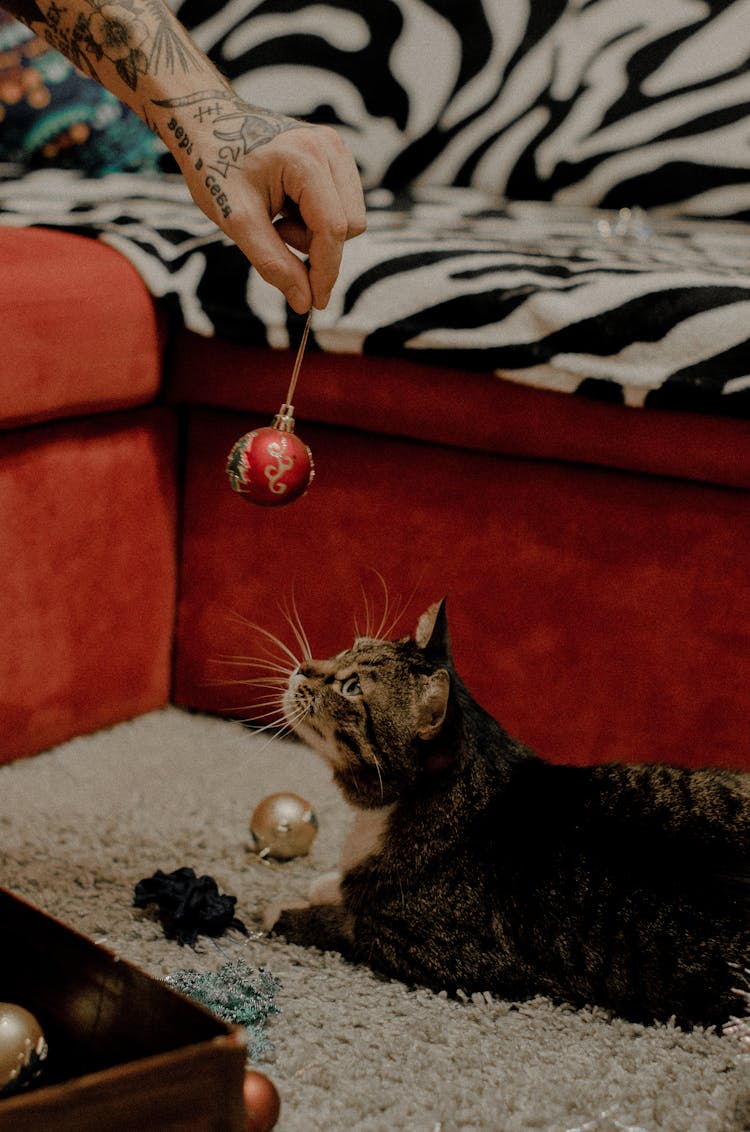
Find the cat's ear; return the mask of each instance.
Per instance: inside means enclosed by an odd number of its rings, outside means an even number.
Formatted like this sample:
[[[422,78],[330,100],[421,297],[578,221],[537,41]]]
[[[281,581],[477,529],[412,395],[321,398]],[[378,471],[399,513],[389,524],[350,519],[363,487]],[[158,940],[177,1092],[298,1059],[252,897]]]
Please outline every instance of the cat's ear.
[[[419,738],[426,741],[433,739],[437,736],[441,729],[446,717],[450,692],[450,676],[446,669],[441,668],[436,671],[426,678],[419,694],[417,709],[417,733]]]
[[[434,603],[420,617],[415,633],[416,644],[427,653],[431,653],[442,659],[450,660],[451,656],[450,641],[446,610],[446,599],[444,598],[439,602]]]

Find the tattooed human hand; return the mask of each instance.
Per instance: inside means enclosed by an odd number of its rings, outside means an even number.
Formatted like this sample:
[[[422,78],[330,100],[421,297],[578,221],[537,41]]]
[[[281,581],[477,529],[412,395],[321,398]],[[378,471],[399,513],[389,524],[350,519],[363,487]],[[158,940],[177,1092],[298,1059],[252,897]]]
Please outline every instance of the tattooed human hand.
[[[365,210],[359,174],[351,154],[335,131],[242,102],[161,0],[2,0],[2,5],[137,112],[162,139],[176,159],[198,206],[239,246],[262,277],[281,290],[297,313],[326,306],[339,271],[344,242],[365,229]],[[290,248],[309,256],[309,269]]]
[[[338,274],[345,241],[365,230],[365,211],[359,176],[353,158],[334,130],[316,126],[242,102],[229,87],[199,91],[174,99],[153,100],[150,118],[167,111],[156,127],[178,160],[196,201],[240,247],[262,277],[281,290],[294,310],[302,314],[312,306],[325,307]],[[309,256],[309,271],[289,247]]]

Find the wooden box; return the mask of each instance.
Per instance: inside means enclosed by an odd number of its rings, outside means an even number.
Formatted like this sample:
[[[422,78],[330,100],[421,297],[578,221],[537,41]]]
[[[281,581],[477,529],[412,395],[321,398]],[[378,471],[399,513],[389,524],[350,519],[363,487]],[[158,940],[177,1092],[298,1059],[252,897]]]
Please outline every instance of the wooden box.
[[[22,1004],[38,1018],[48,1041],[49,1051],[42,1084],[26,1092],[0,1099],[0,1132],[178,1132],[244,1132],[248,1124],[243,1092],[246,1051],[241,1029],[224,1023],[195,1003],[7,891],[0,889],[0,1000]]]

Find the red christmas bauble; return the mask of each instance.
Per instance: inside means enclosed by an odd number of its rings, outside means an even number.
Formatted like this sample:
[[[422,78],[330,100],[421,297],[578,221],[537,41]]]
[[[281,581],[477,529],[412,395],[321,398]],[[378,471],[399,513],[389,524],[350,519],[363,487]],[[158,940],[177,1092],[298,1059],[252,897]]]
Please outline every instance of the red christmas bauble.
[[[280,506],[294,501],[306,492],[314,476],[314,467],[310,450],[293,432],[294,423],[291,406],[283,406],[271,425],[259,428],[244,435],[235,443],[228,458],[227,471],[232,488],[253,503],[262,506]]]
[[[248,1070],[245,1075],[243,1089],[244,1100],[247,1113],[247,1132],[269,1132],[276,1124],[279,1117],[281,1104],[279,1095],[275,1085],[265,1074],[254,1070]]]

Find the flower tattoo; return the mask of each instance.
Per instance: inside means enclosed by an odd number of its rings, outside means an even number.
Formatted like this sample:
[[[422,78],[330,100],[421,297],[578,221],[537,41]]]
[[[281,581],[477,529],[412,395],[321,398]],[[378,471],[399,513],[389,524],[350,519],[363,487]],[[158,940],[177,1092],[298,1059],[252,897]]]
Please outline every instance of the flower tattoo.
[[[64,1],[51,0],[45,14],[34,0],[14,0],[15,6],[33,29],[70,60],[80,70],[107,86],[107,82],[100,76],[98,65],[105,61],[115,69],[119,77],[132,91],[136,90],[141,76],[162,71],[189,73],[201,61],[200,51],[184,37],[179,24],[160,0],[86,0],[85,4],[69,6]]]
[[[131,89],[135,89],[139,74],[145,74],[148,69],[148,58],[142,48],[149,35],[148,27],[138,17],[138,8],[116,2],[100,4],[88,20],[88,36],[94,52],[98,58],[105,57],[113,63],[119,75]]]

